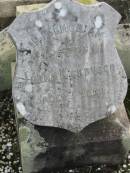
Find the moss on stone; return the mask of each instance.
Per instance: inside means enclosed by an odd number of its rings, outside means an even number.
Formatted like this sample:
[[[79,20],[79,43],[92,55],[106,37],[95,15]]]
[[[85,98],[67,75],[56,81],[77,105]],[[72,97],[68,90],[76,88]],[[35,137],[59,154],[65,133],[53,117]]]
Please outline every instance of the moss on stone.
[[[19,128],[19,134],[20,140],[21,142],[26,141],[29,139],[30,133],[30,129],[28,127],[24,126],[23,126]]]

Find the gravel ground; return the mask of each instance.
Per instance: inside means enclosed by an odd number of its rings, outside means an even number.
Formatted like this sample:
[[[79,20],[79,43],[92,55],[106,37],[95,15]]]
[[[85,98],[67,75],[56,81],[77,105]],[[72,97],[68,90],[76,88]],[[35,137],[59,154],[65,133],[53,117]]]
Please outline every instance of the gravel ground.
[[[0,132],[0,172],[3,173],[21,173],[21,169],[20,162],[18,145],[16,129],[16,125],[15,125],[13,104],[10,91],[8,91],[0,94]]]
[[[20,162],[20,157],[18,144],[16,127],[14,111],[12,98],[11,95],[11,91],[6,91],[1,93],[0,94],[0,173],[22,173],[22,170]],[[123,165],[119,165],[116,167],[107,167],[106,165],[94,166],[90,166],[85,168],[79,169],[70,170],[66,170],[55,172],[58,173],[123,173],[130,173],[130,153],[129,153]],[[127,98],[126,102],[128,106],[129,104],[129,100]]]

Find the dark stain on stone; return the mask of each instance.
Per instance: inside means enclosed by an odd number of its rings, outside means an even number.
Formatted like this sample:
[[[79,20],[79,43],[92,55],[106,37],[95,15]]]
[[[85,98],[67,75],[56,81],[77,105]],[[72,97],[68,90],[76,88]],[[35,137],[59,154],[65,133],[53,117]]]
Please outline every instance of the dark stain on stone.
[[[77,16],[74,16],[75,22],[77,22],[78,18]]]
[[[26,55],[31,54],[31,50],[29,49],[20,49],[19,52],[24,53],[26,53]]]
[[[18,121],[18,123],[22,125],[25,125],[27,121],[26,119],[22,117],[23,118],[19,118]]]
[[[59,14],[59,10],[55,9],[53,13],[53,18],[57,23],[59,20],[58,18]]]
[[[126,24],[123,25],[125,29],[129,29],[130,27],[130,25]]]
[[[122,143],[122,127],[120,127],[117,123],[117,125],[112,123],[112,119],[108,117],[108,118],[98,121],[90,125],[85,128],[79,133],[73,133],[67,130],[58,128],[50,127],[35,126],[35,130],[37,130],[42,138],[44,138],[48,145],[46,152],[42,152],[37,155],[34,160],[34,167],[37,168],[37,165],[40,164],[40,169],[35,169],[38,171],[32,173],[38,173],[53,171],[66,168],[71,169],[75,167],[83,167],[84,165],[95,164],[107,164],[114,165],[121,164],[123,161],[125,157],[126,153],[126,151]],[[107,136],[106,140],[105,136]]]
[[[44,65],[48,67],[48,65],[45,61],[44,64]]]

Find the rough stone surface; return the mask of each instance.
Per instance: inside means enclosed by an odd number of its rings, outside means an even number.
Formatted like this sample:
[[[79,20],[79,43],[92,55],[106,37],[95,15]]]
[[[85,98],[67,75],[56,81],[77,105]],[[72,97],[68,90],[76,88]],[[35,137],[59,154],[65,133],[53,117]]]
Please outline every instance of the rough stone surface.
[[[13,61],[15,61],[15,56],[16,56],[15,52],[15,48],[10,39],[9,38],[8,33],[7,35],[6,29],[1,32],[0,33],[0,91],[3,90],[10,89],[11,87],[11,70],[10,63]]]
[[[118,26],[118,31],[116,35],[116,46],[119,54],[121,58],[123,64],[125,68],[126,73],[128,78],[130,78],[130,24],[122,24]]]
[[[17,18],[10,27],[8,31],[12,36],[17,48],[17,62],[16,73],[13,85],[13,94],[16,107],[21,114],[29,121],[36,125],[59,127],[75,132],[82,130],[86,126],[96,121],[104,118],[116,111],[120,104],[122,104],[126,95],[127,89],[127,80],[125,72],[115,48],[113,37],[115,33],[117,25],[120,19],[120,14],[106,3],[98,3],[93,5],[87,6],[68,0],[63,0],[61,1],[54,1],[42,10],[35,12],[22,15]]]

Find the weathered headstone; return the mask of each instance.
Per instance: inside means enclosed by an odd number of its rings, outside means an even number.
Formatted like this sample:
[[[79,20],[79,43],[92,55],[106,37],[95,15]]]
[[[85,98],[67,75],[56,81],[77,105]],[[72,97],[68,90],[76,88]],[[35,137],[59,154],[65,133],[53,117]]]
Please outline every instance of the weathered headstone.
[[[17,18],[10,27],[8,31],[11,35],[17,48],[17,63],[13,85],[13,95],[16,108],[22,116],[27,122],[25,129],[28,129],[26,141],[26,145],[24,151],[29,147],[30,159],[29,165],[34,172],[57,168],[62,168],[66,166],[82,166],[86,164],[101,163],[108,163],[116,164],[121,162],[129,147],[126,143],[129,137],[129,124],[124,107],[123,103],[127,90],[127,78],[123,67],[114,45],[114,36],[120,17],[119,13],[107,4],[102,2],[94,5],[86,6],[70,0],[55,0],[42,10],[22,15]],[[33,172],[29,170],[25,172]]]
[[[35,13],[25,14],[17,18],[14,23],[10,26],[9,30],[16,44],[17,50],[17,65],[16,74],[13,86],[13,95],[16,106],[20,113],[28,120],[34,124],[44,126],[48,126],[59,127],[76,132],[80,131],[86,126],[96,121],[107,117],[112,108],[116,110],[123,102],[127,91],[127,80],[126,75],[116,50],[114,46],[113,35],[121,16],[106,3],[100,3],[90,6],[85,6],[69,1],[56,1],[51,4],[45,9]]]

